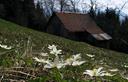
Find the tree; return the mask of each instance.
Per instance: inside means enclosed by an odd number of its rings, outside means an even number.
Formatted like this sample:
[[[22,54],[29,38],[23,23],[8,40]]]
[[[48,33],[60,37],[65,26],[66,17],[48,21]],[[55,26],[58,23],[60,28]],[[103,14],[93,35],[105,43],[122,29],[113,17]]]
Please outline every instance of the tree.
[[[0,1],[0,17],[2,18],[6,17],[5,16],[6,11],[4,6],[3,3],[2,5]]]
[[[63,12],[64,11],[64,7],[65,9],[67,5],[68,7],[67,0],[58,0],[60,7],[60,12]]]
[[[77,12],[78,11],[78,7],[77,6],[80,1],[81,0],[70,0],[70,1],[72,8],[73,12]]]
[[[43,31],[44,26],[45,28],[46,20],[42,11],[39,7],[37,9],[35,6],[34,0],[4,0],[0,1],[0,3],[1,3],[3,7],[6,12],[5,11],[4,16],[3,18],[10,21],[14,22],[20,25],[25,26],[38,30]]]
[[[89,12],[90,16],[94,18],[95,19],[96,14],[97,10],[96,12],[97,8],[97,4],[98,6],[97,1],[98,0],[90,0],[90,8]]]
[[[38,27],[40,31],[45,31],[46,27],[45,29],[47,21],[47,20],[45,16],[43,8],[42,9],[41,5],[39,1],[36,6],[36,12],[35,10],[36,14],[36,18],[35,22],[34,22],[36,27]]]
[[[49,16],[51,16],[54,11],[55,1],[57,0],[40,0],[41,6],[42,4],[42,8],[44,11],[46,16],[49,18]]]
[[[128,2],[128,0],[126,1],[125,1],[123,5],[119,8],[116,7],[115,9],[118,9],[118,14],[120,14],[120,13],[126,5]]]

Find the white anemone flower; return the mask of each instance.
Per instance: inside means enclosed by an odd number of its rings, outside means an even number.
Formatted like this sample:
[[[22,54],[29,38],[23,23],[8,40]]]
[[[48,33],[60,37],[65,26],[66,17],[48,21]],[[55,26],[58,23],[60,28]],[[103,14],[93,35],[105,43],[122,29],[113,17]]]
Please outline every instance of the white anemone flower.
[[[85,74],[91,76],[91,77],[96,76],[114,76],[109,73],[105,71],[103,71],[103,67],[99,67],[98,69],[88,70],[84,70],[86,71],[82,74]]]
[[[74,60],[82,59],[81,58],[81,54],[77,54],[72,56]]]
[[[116,72],[120,70],[117,69],[109,69],[110,72]]]
[[[63,62],[64,61],[60,61],[58,56],[57,55],[53,62],[47,62],[45,66],[44,64],[44,69],[56,68],[59,69],[65,66]]]
[[[54,54],[56,56],[59,54],[63,54],[61,52],[63,51],[61,50],[57,50],[56,46],[57,47],[58,46],[53,45],[49,45],[48,47],[50,50],[50,54]]]
[[[65,65],[72,65],[73,61],[74,62],[73,58],[69,58],[65,60]]]
[[[48,53],[42,53],[44,52],[40,53],[41,56],[49,56]]]
[[[82,65],[82,64],[86,62],[84,61],[80,61],[81,57],[80,54],[75,54],[77,55],[73,55],[72,57],[65,60],[65,65],[69,65],[76,66]]]
[[[128,65],[124,65],[125,68],[128,68]]]
[[[61,52],[63,51],[61,50],[57,50],[56,46],[55,49],[54,47],[51,51],[50,49],[50,54],[54,54],[56,56],[59,54],[63,54]]]
[[[51,50],[57,47],[58,46],[53,45],[49,45],[48,48]]]
[[[72,64],[72,66],[77,66],[81,65],[85,63],[85,61],[74,61]]]
[[[10,46],[8,47],[4,48],[8,50],[9,50],[13,48]]]
[[[11,49],[12,49],[11,45],[9,48],[7,45],[4,45],[0,44],[0,47],[8,50]]]
[[[48,63],[49,61],[50,60],[40,59],[36,57],[33,58],[33,59],[38,62],[41,63]]]
[[[92,58],[96,56],[91,54],[86,54],[87,56]]]
[[[111,77],[115,75],[116,74],[112,74],[107,72],[103,74],[105,75],[103,76],[110,76]]]

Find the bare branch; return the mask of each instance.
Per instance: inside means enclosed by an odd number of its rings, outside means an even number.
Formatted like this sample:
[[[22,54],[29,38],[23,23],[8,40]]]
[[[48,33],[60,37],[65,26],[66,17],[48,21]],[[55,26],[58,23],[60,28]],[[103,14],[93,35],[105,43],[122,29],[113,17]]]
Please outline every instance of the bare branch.
[[[128,2],[128,0],[121,6],[121,7],[118,12],[119,15],[120,13],[125,6]]]

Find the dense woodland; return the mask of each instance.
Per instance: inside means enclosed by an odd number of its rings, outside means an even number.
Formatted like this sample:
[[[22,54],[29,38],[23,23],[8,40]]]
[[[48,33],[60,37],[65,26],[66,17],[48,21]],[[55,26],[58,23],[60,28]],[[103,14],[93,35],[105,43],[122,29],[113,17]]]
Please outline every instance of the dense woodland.
[[[37,30],[45,32],[47,22],[50,17],[52,13],[53,12],[57,10],[54,7],[55,5],[53,0],[47,0],[37,1],[35,5],[34,0],[0,0],[0,18],[2,18],[16,23],[23,26],[31,28]],[[97,10],[93,8],[94,3],[92,1],[92,5],[88,11],[81,11],[84,13],[89,13],[91,16],[101,28],[102,29],[107,33],[113,37],[113,38],[107,46],[106,45],[102,46],[109,49],[111,49],[123,52],[128,53],[128,17],[126,16],[125,15],[124,20],[120,20],[120,12],[118,12],[114,9],[105,8],[107,9],[103,12],[100,11],[100,9],[97,9]],[[77,8],[76,7],[75,2],[72,1],[74,0],[69,0],[70,2],[71,7],[70,8],[66,1],[67,0],[59,0],[60,10],[58,11],[65,12],[77,12],[77,14],[80,10]]]
[[[38,3],[37,5],[34,4],[34,0],[0,0],[0,17],[5,19],[16,23],[23,26],[29,27],[35,29],[40,30],[40,31],[44,29],[41,27],[44,27],[46,23],[45,16],[44,18],[43,12]]]

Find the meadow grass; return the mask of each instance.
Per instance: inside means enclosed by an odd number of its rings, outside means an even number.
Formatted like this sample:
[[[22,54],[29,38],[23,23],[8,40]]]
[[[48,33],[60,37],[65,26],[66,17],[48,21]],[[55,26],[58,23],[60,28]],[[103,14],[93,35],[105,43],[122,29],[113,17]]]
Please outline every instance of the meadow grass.
[[[30,70],[34,70],[35,73],[36,70],[35,76],[37,76],[37,78],[33,78],[36,80],[28,80],[29,79],[30,79],[28,75],[27,82],[28,81],[33,82],[58,82],[93,82],[93,80],[85,80],[83,75],[82,74],[83,71],[87,69],[93,69],[94,67],[103,66],[107,68],[117,68],[121,71],[119,72],[128,71],[128,68],[124,68],[124,65],[128,65],[128,54],[121,53],[106,49],[95,47],[91,45],[84,42],[79,42],[70,40],[60,37],[48,34],[43,32],[39,32],[10,22],[0,19],[0,44],[6,44],[4,45],[12,46],[12,50],[8,50],[0,48],[0,70],[2,70],[1,74],[0,75],[2,78],[2,75],[6,76],[5,79],[8,76],[4,75],[4,69],[8,69],[9,70],[13,68],[14,67],[25,67],[28,71]],[[70,67],[70,66],[60,70],[59,71],[64,73],[64,81],[61,77],[56,70],[52,70],[56,72],[52,74],[47,71],[43,71],[42,68],[43,68],[42,65],[38,65],[33,59],[34,56],[38,56],[40,52],[48,52],[48,48],[47,50],[48,45],[53,45],[51,44],[57,45],[57,47],[62,50],[63,50],[62,55],[67,57],[74,54],[81,53],[82,55],[82,59],[86,61],[88,61],[88,63],[82,65],[77,67]],[[117,74],[116,76],[112,77],[104,77],[106,78],[108,82],[127,82],[128,80],[126,80],[122,78]],[[95,60],[91,60],[86,54],[91,54],[95,55]],[[106,63],[105,65],[101,65],[99,64],[102,60]],[[24,71],[27,72],[24,69],[20,68],[24,73]],[[102,82],[100,80],[96,82]],[[31,74],[32,76],[33,74],[33,73]],[[11,72],[6,72],[9,73]],[[41,72],[43,73],[38,73]],[[38,68],[38,72],[37,70]]]

